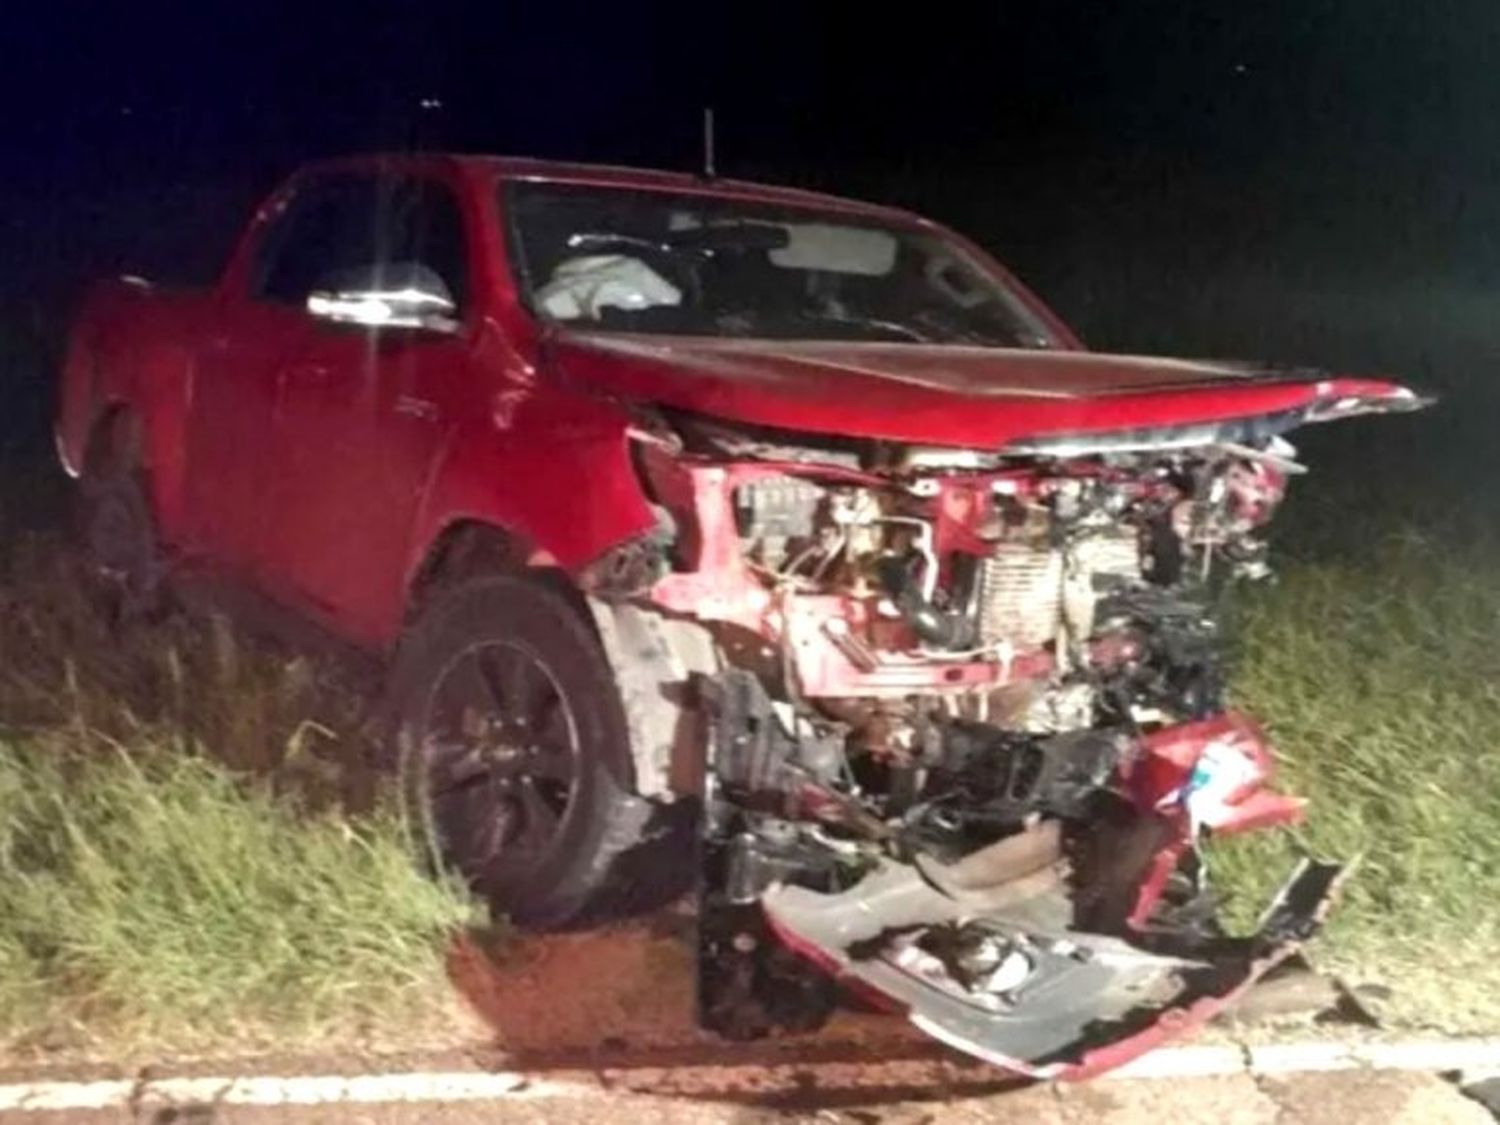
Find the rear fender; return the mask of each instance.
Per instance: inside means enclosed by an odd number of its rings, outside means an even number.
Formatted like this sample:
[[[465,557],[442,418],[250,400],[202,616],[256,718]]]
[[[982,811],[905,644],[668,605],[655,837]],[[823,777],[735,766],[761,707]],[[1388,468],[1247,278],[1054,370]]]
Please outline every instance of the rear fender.
[[[146,471],[154,511],[164,537],[174,540],[181,523],[184,482],[187,420],[196,368],[193,343],[201,333],[200,304],[181,301],[170,304],[156,297],[145,283],[128,279],[101,285],[90,298],[75,327],[62,374],[62,398],[56,436],[59,457],[66,471],[76,476],[86,469],[93,444],[115,424],[112,420],[124,415],[139,427],[132,452],[138,467]]]

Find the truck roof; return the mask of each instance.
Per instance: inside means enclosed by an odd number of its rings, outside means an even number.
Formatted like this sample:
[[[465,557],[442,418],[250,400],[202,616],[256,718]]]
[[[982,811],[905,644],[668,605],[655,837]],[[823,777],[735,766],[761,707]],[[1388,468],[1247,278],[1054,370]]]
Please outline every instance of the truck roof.
[[[504,156],[458,157],[486,166],[503,178],[543,180],[635,189],[718,195],[782,205],[810,205],[847,212],[911,221],[920,217],[900,209],[804,189],[688,173],[596,164],[563,162]]]
[[[919,215],[897,208],[796,188],[680,172],[607,165],[547,160],[526,157],[455,153],[392,153],[349,156],[313,162],[309,168],[420,160],[451,161],[500,178],[545,181],[627,189],[698,194],[776,205],[813,207],[909,224],[928,222]]]

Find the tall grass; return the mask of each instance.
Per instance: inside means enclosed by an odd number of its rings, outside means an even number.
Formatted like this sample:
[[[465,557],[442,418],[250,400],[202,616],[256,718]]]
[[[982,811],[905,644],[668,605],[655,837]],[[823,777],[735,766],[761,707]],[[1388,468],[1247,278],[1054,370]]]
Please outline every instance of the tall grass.
[[[1265,721],[1280,750],[1285,787],[1311,798],[1312,805],[1301,843],[1327,855],[1364,858],[1315,957],[1353,980],[1378,981],[1393,991],[1388,1017],[1405,1025],[1492,1032],[1500,1027],[1500,747],[1500,553],[1482,542],[1457,546],[1406,532],[1366,540],[1343,561],[1302,561],[1288,568],[1277,586],[1252,597],[1241,613],[1241,658],[1233,684],[1237,701]],[[1216,883],[1235,892],[1241,907],[1261,900],[1290,861],[1294,843],[1286,836],[1256,835],[1215,847]]]
[[[250,643],[223,618],[180,613],[149,626],[110,629],[82,594],[75,558],[55,534],[26,533],[0,545],[0,729],[20,733],[66,728],[99,732],[123,742],[148,729],[156,739],[206,751],[235,769],[274,778],[279,786],[320,802],[368,803],[372,796],[368,782],[379,750],[378,731],[370,719],[369,694],[347,668],[263,643]]]
[[[242,641],[220,622],[186,617],[123,632],[108,630],[79,594],[67,552],[51,537],[31,535],[10,543],[0,593],[0,1047],[128,1050],[166,1044],[176,1049],[308,1045],[336,1033],[399,1033],[451,1009],[443,965],[451,934],[476,913],[461,888],[429,878],[415,857],[406,824],[380,793],[365,702],[331,667]]]
[[[20,1044],[82,1042],[198,1044],[256,1041],[286,1045],[378,1023],[403,1023],[444,995],[443,949],[451,933],[470,913],[462,895],[414,867],[400,818],[382,810],[353,821],[334,811],[309,814],[214,762],[140,739],[131,747],[97,747],[83,753],[69,735],[54,735],[0,747],[0,1040]]]

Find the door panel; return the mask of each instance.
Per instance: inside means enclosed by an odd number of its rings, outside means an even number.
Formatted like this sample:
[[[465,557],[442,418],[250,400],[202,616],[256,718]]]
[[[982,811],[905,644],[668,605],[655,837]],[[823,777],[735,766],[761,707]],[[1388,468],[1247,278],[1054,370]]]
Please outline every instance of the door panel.
[[[258,558],[266,513],[261,501],[273,429],[273,414],[280,372],[287,358],[300,352],[308,329],[306,318],[294,310],[268,305],[240,303],[220,311],[217,324],[196,364],[185,435],[184,526],[187,551],[240,576],[251,577]]]
[[[450,423],[440,388],[466,367],[467,348],[461,341],[417,332],[371,332],[355,328],[329,327],[316,329],[304,350],[282,371],[272,448],[278,473],[268,482],[267,503],[272,514],[262,546],[262,569],[283,592],[363,640],[381,641],[399,607],[408,545],[424,488]]]

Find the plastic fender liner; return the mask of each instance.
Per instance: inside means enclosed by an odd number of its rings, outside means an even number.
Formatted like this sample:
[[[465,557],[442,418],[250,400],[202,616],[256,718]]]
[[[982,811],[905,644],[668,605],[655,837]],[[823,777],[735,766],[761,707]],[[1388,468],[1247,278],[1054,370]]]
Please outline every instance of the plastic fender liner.
[[[1039,901],[1050,897],[1046,887],[979,916],[948,899],[903,865],[888,864],[848,891],[827,895],[792,886],[775,887],[761,899],[771,929],[786,946],[864,992],[874,992],[906,1012],[912,1024],[941,1042],[1003,1068],[1038,1079],[1081,1080],[1112,1069],[1213,1018],[1317,932],[1345,877],[1341,865],[1304,860],[1270,903],[1255,934],[1185,951],[1183,956],[1147,951],[1115,937],[1053,929]],[[1020,936],[1031,960],[1032,975],[1005,995],[970,990],[934,971],[933,958],[916,948],[923,934],[949,925],[977,923],[994,932]]]

